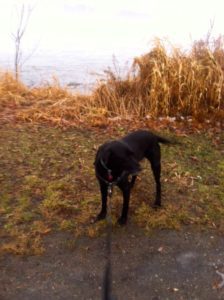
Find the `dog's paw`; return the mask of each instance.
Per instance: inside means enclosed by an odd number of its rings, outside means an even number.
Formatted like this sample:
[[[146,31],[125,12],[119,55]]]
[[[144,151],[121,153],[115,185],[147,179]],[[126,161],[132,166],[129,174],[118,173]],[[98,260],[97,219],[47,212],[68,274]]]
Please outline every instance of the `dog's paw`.
[[[104,220],[106,217],[106,213],[99,213],[95,219],[95,223],[101,220]]]
[[[127,222],[127,218],[124,218],[120,217],[117,222],[118,222],[119,225],[122,226],[126,224]]]
[[[158,204],[159,203],[154,203],[152,206],[152,208],[156,210],[162,208],[162,207],[160,203]]]

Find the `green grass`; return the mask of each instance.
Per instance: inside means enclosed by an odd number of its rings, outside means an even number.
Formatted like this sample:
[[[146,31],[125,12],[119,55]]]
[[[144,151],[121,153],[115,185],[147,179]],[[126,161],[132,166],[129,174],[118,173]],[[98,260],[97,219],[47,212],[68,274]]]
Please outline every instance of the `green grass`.
[[[100,196],[97,182],[95,178],[93,164],[96,148],[103,142],[111,138],[109,131],[102,130],[92,131],[73,129],[63,130],[55,127],[23,125],[15,127],[9,125],[1,128],[0,143],[0,182],[1,186],[0,195],[0,253],[9,252],[20,254],[41,254],[44,250],[42,243],[43,236],[54,231],[72,231],[76,236],[86,234],[94,237],[104,230],[105,222],[91,223],[100,208]],[[173,146],[162,145],[162,168],[163,208],[156,211],[150,207],[154,199],[154,183],[151,172],[146,161],[143,164],[143,171],[140,175],[132,194],[130,206],[129,222],[133,222],[149,231],[154,228],[180,228],[184,224],[194,224],[203,228],[212,227],[223,232],[224,226],[224,161],[223,145],[224,133],[215,134],[208,133],[194,134],[179,138],[182,144]],[[122,200],[120,193],[115,189],[112,205],[112,211],[114,223],[120,212]],[[122,135],[126,132],[118,130],[113,137]],[[164,135],[171,135],[168,131]]]

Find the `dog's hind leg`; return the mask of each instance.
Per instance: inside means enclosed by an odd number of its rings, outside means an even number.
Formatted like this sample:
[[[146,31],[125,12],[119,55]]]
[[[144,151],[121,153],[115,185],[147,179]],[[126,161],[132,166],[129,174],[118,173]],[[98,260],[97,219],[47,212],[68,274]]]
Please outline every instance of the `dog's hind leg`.
[[[105,219],[105,218],[107,214],[107,198],[108,188],[107,184],[101,181],[99,181],[101,193],[101,201],[102,203],[101,210],[96,219],[96,221],[98,221],[104,219]]]
[[[161,184],[160,180],[161,168],[161,164],[152,163],[152,165],[151,163],[152,169],[154,176],[156,184],[156,198],[154,204],[155,207],[161,206]]]
[[[160,147],[158,143],[151,152],[146,156],[147,158],[150,162],[154,177],[156,184],[156,195],[154,205],[154,207],[158,207],[161,206],[161,184],[160,180],[161,172],[161,158]]]

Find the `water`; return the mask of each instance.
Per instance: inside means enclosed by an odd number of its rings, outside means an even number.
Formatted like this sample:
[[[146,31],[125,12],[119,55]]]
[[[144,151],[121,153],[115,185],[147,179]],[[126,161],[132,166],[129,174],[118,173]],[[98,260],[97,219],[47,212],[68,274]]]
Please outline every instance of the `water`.
[[[84,92],[88,92],[95,86],[97,81],[105,78],[104,70],[109,67],[116,71],[122,77],[130,67],[134,56],[133,54],[121,53],[115,56],[109,53],[102,53],[104,54],[82,52],[68,51],[59,52],[37,53],[26,59],[22,66],[21,73],[21,80],[30,87],[53,83],[53,77],[58,79],[61,86],[66,87],[74,91]],[[0,68],[4,70],[13,70],[13,55],[0,55]]]

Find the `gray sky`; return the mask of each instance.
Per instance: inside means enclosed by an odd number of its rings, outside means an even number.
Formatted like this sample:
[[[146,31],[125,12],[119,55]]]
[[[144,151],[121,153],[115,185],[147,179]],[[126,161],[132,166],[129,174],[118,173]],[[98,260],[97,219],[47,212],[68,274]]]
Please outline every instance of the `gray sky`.
[[[224,0],[112,0],[40,0],[34,1],[30,0],[0,0],[0,54],[4,52],[9,53],[13,52],[13,43],[10,34],[15,31],[18,23],[18,19],[15,7],[20,7],[20,3],[34,7],[22,45],[24,51],[28,52],[32,49],[38,46],[38,50],[56,52],[70,49],[87,53],[103,53],[126,52],[131,51],[132,53],[136,51],[136,55],[145,52],[154,37],[163,38],[168,38],[170,42],[179,45],[188,46],[192,40],[204,37],[209,29],[211,20],[214,20],[214,26],[213,33],[216,35],[224,33],[224,17],[223,19],[224,4]]]

